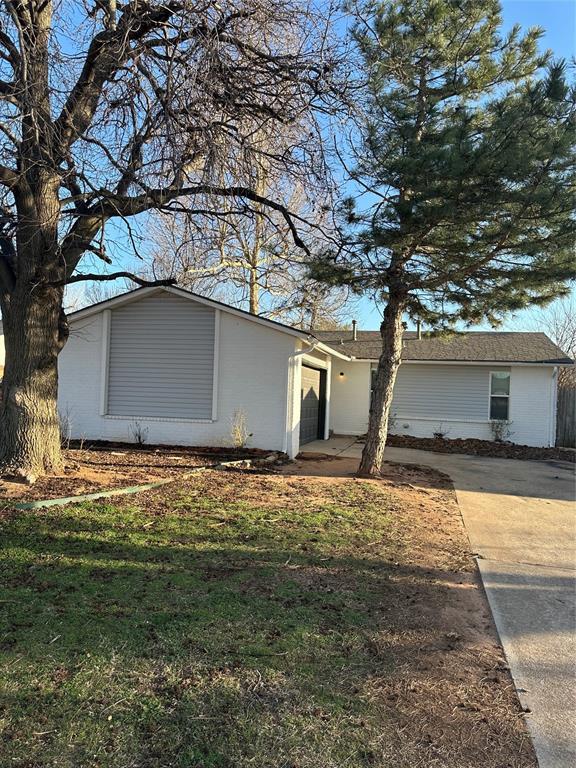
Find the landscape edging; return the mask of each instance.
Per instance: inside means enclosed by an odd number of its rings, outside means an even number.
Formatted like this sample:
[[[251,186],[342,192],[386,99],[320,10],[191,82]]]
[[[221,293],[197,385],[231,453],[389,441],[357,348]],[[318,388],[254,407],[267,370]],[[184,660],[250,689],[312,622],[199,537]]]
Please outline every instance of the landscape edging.
[[[76,496],[63,497],[52,499],[38,500],[13,504],[13,508],[20,510],[27,510],[55,506],[60,506],[116,496],[133,494],[157,488],[181,480],[187,479],[191,476],[200,472],[213,469],[246,468],[273,463],[278,457],[276,453],[260,459],[242,459],[211,464],[196,468],[183,474],[150,483],[100,491]]]

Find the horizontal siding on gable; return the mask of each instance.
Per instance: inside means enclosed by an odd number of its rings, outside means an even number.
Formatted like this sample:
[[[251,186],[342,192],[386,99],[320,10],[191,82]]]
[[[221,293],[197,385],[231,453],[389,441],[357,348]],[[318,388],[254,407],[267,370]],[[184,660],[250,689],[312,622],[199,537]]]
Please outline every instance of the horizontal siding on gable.
[[[507,370],[506,368],[485,366],[431,365],[404,364],[400,366],[394,390],[392,413],[402,417],[420,417],[432,419],[479,420],[487,421],[488,417],[489,399],[489,371],[494,370]]]
[[[164,417],[188,419],[210,419],[212,413],[215,327],[215,309],[171,294],[160,294],[111,310],[108,389],[108,411],[109,415]]]

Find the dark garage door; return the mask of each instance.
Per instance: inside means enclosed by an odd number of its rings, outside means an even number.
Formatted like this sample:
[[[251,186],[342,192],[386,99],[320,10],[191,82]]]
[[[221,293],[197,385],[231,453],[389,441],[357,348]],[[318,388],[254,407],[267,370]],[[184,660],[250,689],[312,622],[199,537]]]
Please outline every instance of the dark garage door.
[[[319,435],[321,412],[321,371],[303,365],[301,379],[301,397],[300,444],[304,444],[318,439]]]

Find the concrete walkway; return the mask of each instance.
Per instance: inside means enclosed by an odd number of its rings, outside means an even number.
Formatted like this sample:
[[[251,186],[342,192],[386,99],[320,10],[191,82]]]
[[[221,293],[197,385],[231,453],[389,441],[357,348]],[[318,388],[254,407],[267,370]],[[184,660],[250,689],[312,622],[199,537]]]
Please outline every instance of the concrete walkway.
[[[462,515],[479,568],[487,595],[522,705],[530,710],[527,720],[541,768],[574,768],[576,761],[576,520],[574,467],[564,462],[496,459],[456,454],[443,454],[388,447],[385,456],[389,461],[427,465],[449,474],[453,481]],[[347,436],[306,444],[305,451],[360,459],[362,445]]]

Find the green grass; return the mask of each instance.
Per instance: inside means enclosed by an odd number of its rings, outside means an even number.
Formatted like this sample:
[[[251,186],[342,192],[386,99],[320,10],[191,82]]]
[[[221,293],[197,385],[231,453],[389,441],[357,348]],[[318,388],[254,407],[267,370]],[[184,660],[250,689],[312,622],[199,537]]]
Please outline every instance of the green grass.
[[[312,768],[409,765],[399,759],[389,763],[397,736],[391,715],[375,701],[371,687],[374,679],[394,673],[394,657],[377,638],[391,604],[390,563],[402,557],[404,535],[391,497],[376,485],[346,480],[336,484],[238,475],[212,475],[111,504],[93,503],[11,515],[0,522],[3,547],[0,575],[0,765],[18,768],[168,768],[244,768]]]

